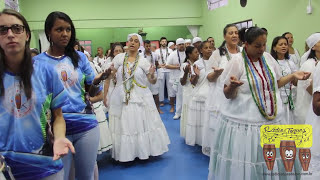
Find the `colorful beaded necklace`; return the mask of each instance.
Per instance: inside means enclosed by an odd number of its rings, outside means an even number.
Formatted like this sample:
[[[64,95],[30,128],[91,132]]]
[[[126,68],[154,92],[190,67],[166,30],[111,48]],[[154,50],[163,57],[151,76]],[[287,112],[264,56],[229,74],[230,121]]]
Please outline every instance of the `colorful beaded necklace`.
[[[131,92],[134,86],[134,74],[137,67],[138,66],[139,54],[137,54],[136,58],[132,67],[130,69],[130,66],[128,60],[129,57],[127,53],[125,54],[125,58],[123,62],[122,76],[124,89],[125,93],[126,103],[127,106],[130,99]]]
[[[268,120],[272,120],[276,118],[277,112],[277,108],[276,89],[275,87],[276,85],[273,74],[270,69],[266,62],[266,61],[263,55],[259,60],[259,62],[262,72],[263,73],[259,73],[253,62],[248,56],[245,49],[243,49],[242,54],[244,61],[246,72],[247,79],[249,84],[250,90],[255,103],[257,106],[261,115]],[[267,112],[267,103],[265,93],[263,93],[267,91],[269,92],[270,102],[271,112],[269,115]],[[260,90],[259,86],[260,82],[262,85],[262,90]],[[266,85],[264,81],[264,79],[266,81]]]

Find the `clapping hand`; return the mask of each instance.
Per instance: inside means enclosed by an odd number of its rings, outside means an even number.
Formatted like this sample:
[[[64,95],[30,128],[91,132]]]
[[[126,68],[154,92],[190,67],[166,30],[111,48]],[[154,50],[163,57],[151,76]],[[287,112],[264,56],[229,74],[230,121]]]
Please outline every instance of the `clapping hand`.
[[[196,65],[193,65],[193,68],[196,75],[199,76],[200,75],[200,71]]]
[[[191,66],[188,64],[184,69],[185,74],[186,73],[189,73],[191,69]]]
[[[154,74],[155,70],[156,70],[154,65],[151,65],[149,69],[149,72],[150,74]]]

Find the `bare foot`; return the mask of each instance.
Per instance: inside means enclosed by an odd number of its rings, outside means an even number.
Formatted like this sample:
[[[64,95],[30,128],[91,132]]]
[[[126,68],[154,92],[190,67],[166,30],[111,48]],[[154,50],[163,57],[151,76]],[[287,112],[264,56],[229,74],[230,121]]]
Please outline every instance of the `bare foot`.
[[[160,103],[160,106],[164,106],[164,103]]]
[[[163,114],[163,112],[159,107],[158,112],[161,114]]]
[[[174,108],[172,106],[169,112],[172,113],[174,112]]]

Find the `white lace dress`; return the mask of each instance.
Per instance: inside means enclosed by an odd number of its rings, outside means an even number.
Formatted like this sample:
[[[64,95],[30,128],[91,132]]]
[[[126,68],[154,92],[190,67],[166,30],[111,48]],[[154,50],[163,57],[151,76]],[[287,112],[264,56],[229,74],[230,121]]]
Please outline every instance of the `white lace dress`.
[[[110,128],[113,143],[112,156],[115,160],[123,162],[133,161],[136,158],[143,159],[147,159],[151,156],[158,156],[168,151],[168,145],[170,142],[167,132],[158,112],[151,92],[147,85],[148,81],[146,76],[149,72],[150,64],[143,56],[139,56],[138,64],[136,69],[133,73],[135,82],[130,94],[130,98],[127,105],[126,102],[126,97],[123,84],[123,64],[125,57],[125,52],[116,56],[113,61],[114,66],[117,70],[117,83],[109,98],[109,114]],[[128,70],[125,66],[125,75],[128,79]],[[128,63],[130,68],[134,65],[134,61],[133,63]]]

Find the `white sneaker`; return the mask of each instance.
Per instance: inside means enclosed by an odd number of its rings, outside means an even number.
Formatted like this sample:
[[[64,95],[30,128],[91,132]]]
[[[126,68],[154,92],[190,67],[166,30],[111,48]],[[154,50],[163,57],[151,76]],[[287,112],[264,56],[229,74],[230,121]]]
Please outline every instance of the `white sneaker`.
[[[180,117],[180,115],[176,114],[175,115],[173,118],[175,120],[179,119]]]

